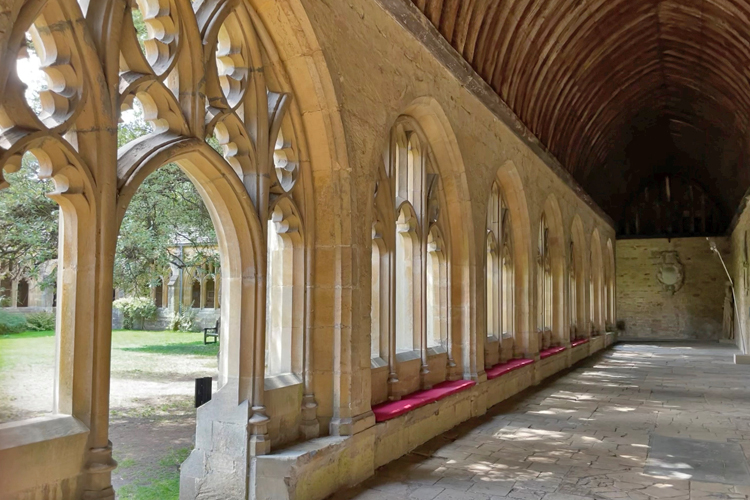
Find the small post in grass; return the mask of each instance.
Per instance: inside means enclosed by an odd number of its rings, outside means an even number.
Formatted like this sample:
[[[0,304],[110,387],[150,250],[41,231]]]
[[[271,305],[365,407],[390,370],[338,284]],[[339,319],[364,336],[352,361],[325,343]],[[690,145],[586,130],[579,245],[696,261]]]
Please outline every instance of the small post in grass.
[[[195,407],[198,408],[212,399],[212,377],[204,377],[200,378],[195,378]]]

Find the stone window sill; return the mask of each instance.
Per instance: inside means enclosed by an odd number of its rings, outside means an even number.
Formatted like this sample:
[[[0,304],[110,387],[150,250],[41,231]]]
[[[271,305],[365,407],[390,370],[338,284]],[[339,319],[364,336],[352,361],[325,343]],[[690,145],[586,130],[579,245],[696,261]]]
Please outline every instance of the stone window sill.
[[[441,355],[447,353],[447,349],[445,347],[441,346],[436,346],[432,347],[429,347],[427,350],[428,357],[432,357]]]
[[[382,358],[380,357],[373,357],[375,358],[371,358],[371,369],[375,370],[385,368],[387,368],[388,363]]]
[[[396,353],[396,360],[398,363],[402,363],[419,359],[421,358],[420,350],[410,350],[408,351],[404,351]]]
[[[88,433],[89,429],[80,421],[69,415],[53,415],[0,424],[0,450],[6,450],[62,438],[66,438]]]
[[[302,384],[302,380],[297,375],[290,373],[286,373],[265,378],[264,385],[265,391],[271,391]]]

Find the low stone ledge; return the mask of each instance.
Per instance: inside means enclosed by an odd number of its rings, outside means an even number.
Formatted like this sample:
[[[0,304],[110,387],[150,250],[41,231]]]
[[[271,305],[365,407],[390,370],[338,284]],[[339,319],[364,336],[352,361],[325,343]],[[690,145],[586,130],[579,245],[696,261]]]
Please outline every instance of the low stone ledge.
[[[536,382],[538,383],[562,370],[566,369],[569,365],[569,357],[566,355],[559,355],[567,352],[569,350],[565,349],[543,359],[536,363]]]
[[[374,468],[380,467],[406,454],[435,436],[447,431],[476,415],[473,403],[480,393],[477,385],[436,402],[425,405],[396,418],[375,425],[375,449]]]
[[[374,430],[371,428],[354,436],[338,437],[332,436],[314,439],[270,454],[253,458],[251,462],[251,483],[255,486],[251,496],[252,500],[321,500],[342,488],[354,485],[363,481],[373,473],[373,451]]]
[[[571,345],[570,354],[570,366],[571,366],[587,358],[590,354],[590,348],[588,338],[586,341],[575,346]]]
[[[605,335],[605,340],[604,342],[606,347],[613,345],[618,339],[618,334],[615,332],[606,332]]]
[[[590,338],[590,354],[597,352],[605,348],[606,335],[598,335]]]
[[[89,430],[82,422],[71,416],[55,415],[8,423],[0,425],[0,476],[3,500],[34,498],[78,498],[74,493],[79,490],[79,478],[85,462]],[[63,491],[68,492],[69,497],[64,495]]]
[[[486,406],[488,409],[519,393],[533,385],[534,377],[535,364],[528,364],[501,376],[488,381],[482,384],[482,389],[484,389],[486,394]]]

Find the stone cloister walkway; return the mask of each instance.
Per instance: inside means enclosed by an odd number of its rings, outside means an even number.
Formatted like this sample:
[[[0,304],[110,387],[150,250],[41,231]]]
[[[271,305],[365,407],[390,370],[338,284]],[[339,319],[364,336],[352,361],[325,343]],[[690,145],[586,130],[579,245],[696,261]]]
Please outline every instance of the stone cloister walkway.
[[[406,456],[380,469],[375,476],[358,488],[335,495],[334,500],[407,499],[436,500],[582,500],[586,498],[614,500],[668,499],[672,500],[743,499],[750,495],[750,476],[746,459],[750,454],[750,366],[733,365],[734,347],[716,344],[620,344],[555,379],[533,388],[423,445]]]

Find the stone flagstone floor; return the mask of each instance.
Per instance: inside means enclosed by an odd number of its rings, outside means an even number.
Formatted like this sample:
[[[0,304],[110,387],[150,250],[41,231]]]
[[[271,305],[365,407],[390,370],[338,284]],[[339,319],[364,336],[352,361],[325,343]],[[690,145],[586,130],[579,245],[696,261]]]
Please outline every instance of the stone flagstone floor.
[[[375,476],[357,488],[334,495],[332,500],[394,500],[398,499],[443,500],[583,500],[587,498],[607,500],[684,500],[745,499],[750,493],[747,459],[750,455],[750,366],[733,365],[734,347],[717,344],[640,344],[620,344],[557,378],[533,388],[421,446],[408,455],[380,469]]]

